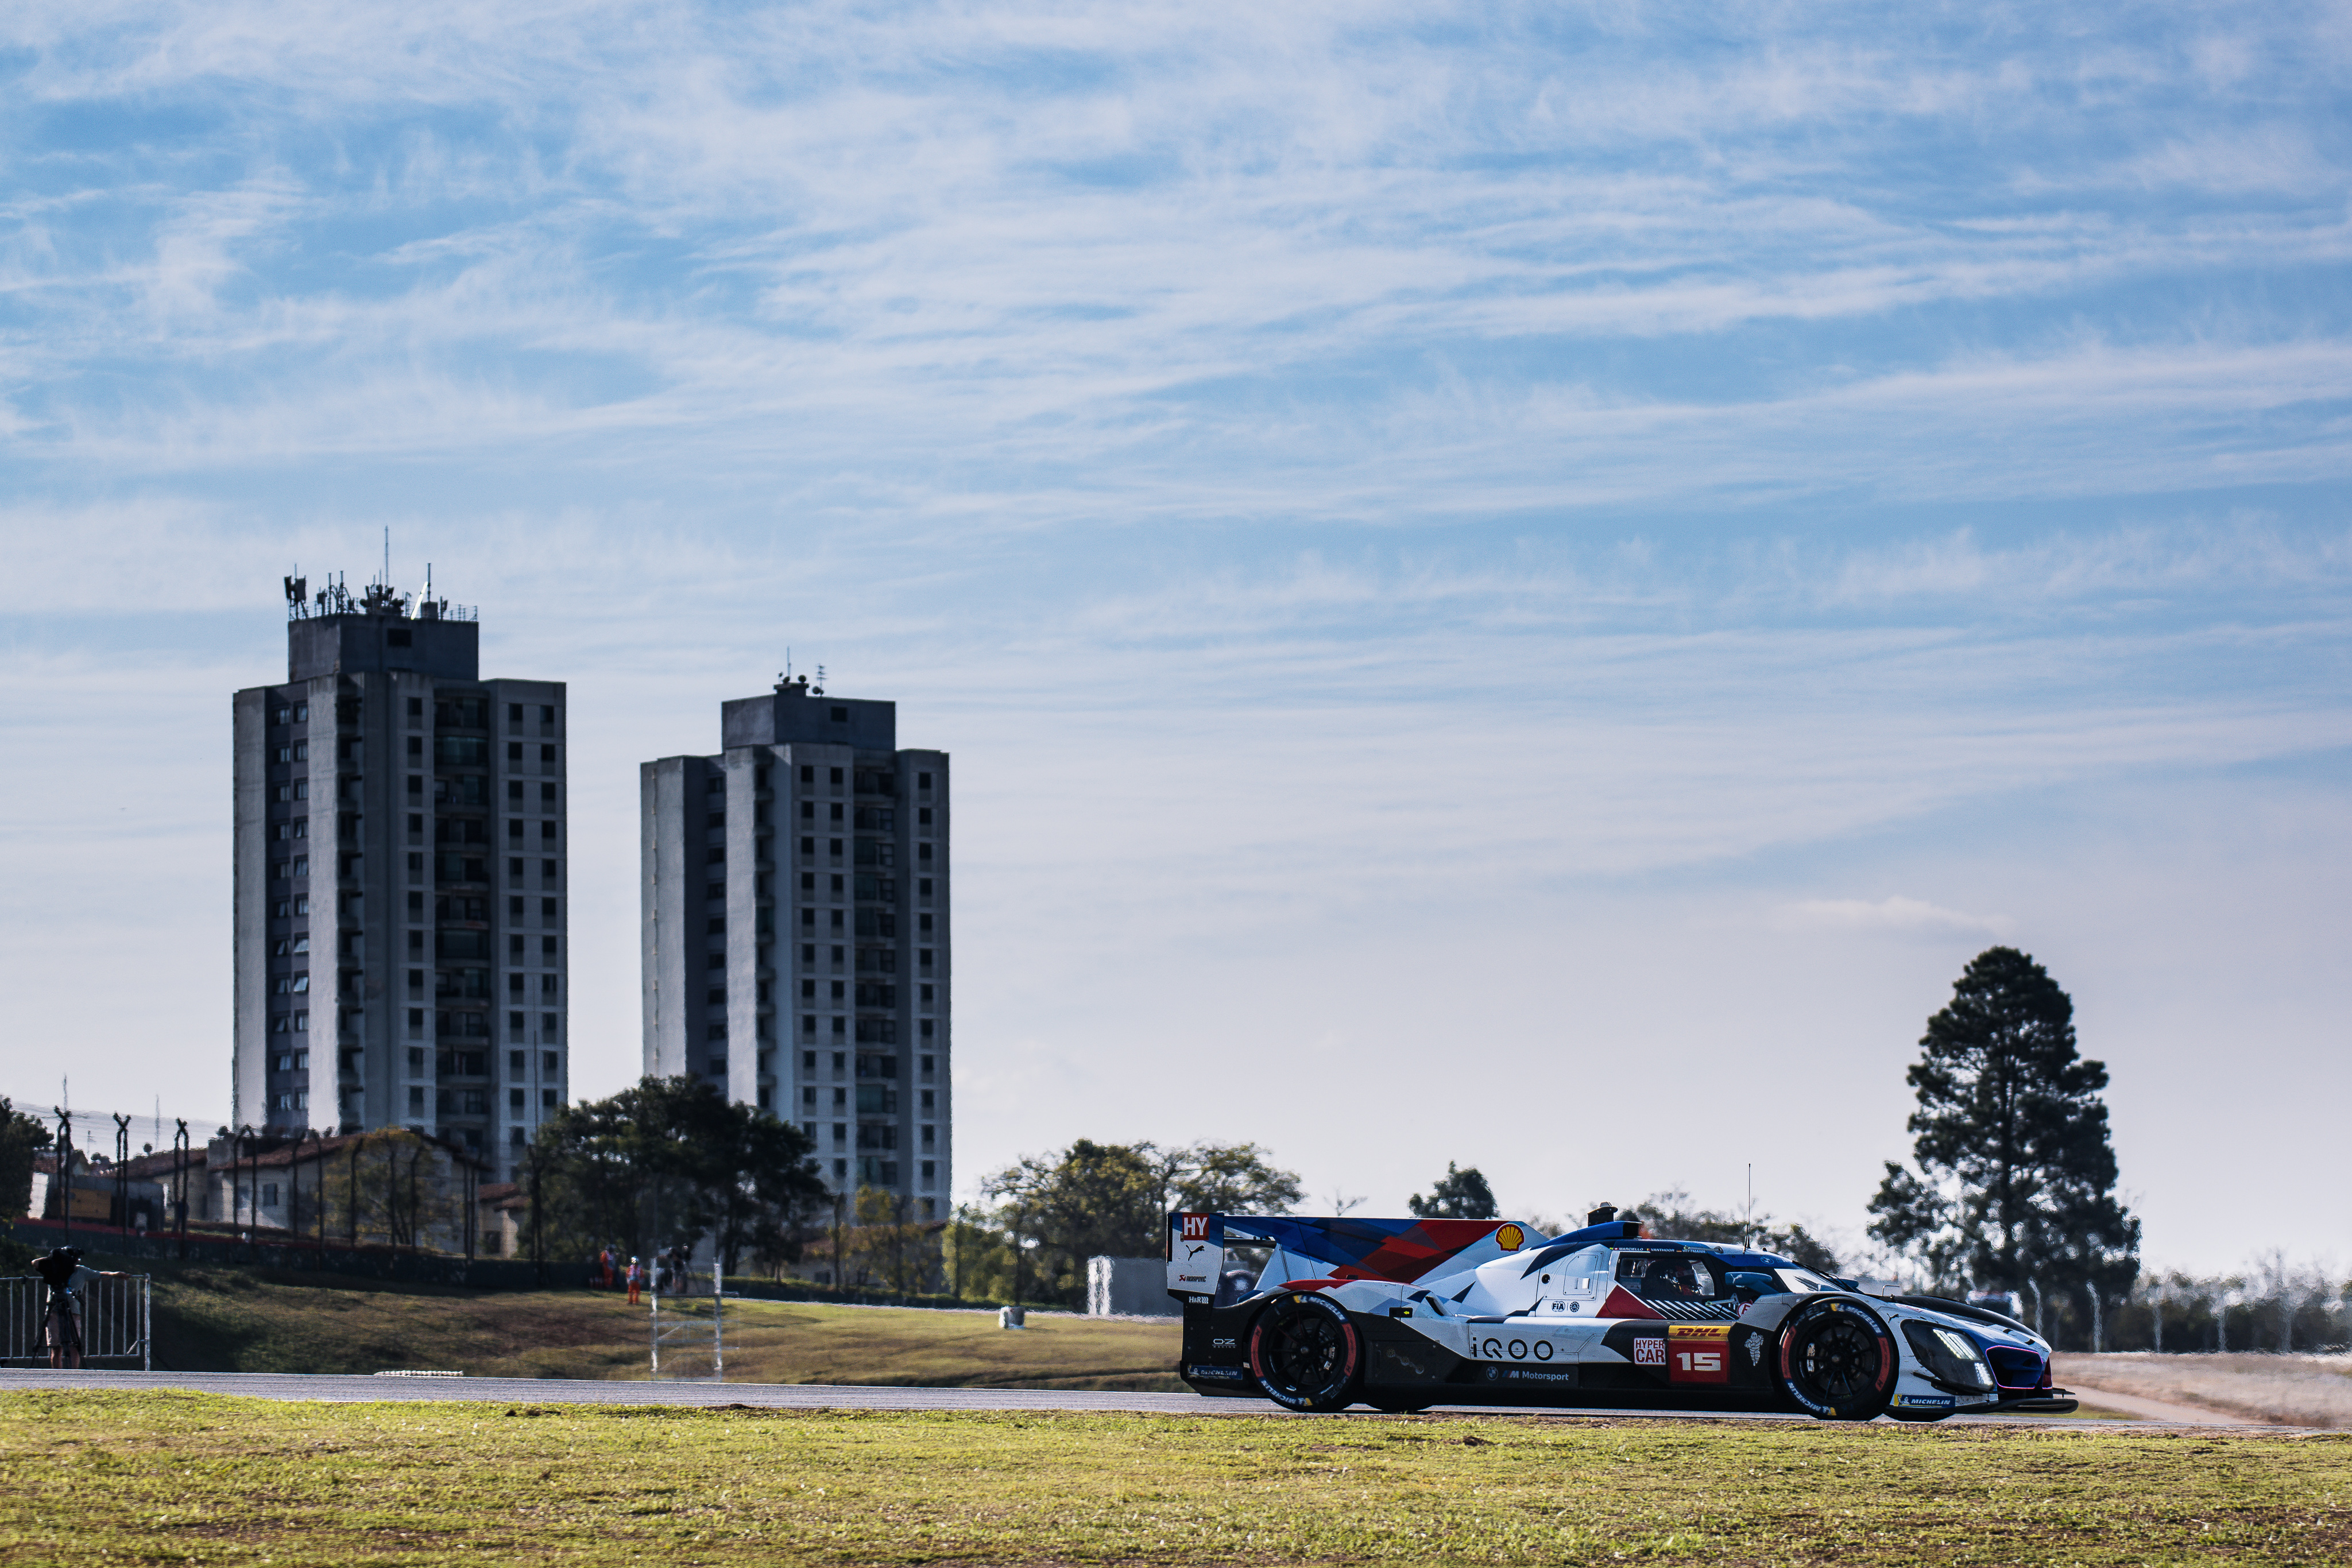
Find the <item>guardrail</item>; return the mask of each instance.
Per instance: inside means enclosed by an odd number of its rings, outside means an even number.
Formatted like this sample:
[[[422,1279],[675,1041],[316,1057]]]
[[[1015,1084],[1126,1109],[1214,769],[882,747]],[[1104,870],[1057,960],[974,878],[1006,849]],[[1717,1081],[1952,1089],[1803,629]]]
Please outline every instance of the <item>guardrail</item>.
[[[80,1328],[83,1364],[97,1363],[134,1363],[141,1371],[152,1370],[151,1275],[102,1275],[84,1290]],[[47,1332],[47,1284],[34,1277],[0,1278],[0,1364],[47,1365],[50,1360]]]

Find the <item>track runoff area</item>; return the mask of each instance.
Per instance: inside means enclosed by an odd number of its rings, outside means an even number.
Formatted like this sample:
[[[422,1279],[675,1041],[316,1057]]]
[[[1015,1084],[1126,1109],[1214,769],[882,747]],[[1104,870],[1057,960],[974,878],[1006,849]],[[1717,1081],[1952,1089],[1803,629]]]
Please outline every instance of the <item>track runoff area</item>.
[[[86,1371],[0,1368],[0,1394],[13,1390],[169,1389],[292,1401],[466,1401],[522,1405],[677,1406],[917,1411],[1126,1413],[1164,1416],[1275,1416],[1297,1420],[1394,1419],[1366,1408],[1320,1416],[1291,1412],[1267,1400],[1165,1393],[690,1382],[634,1382],[475,1377],[408,1372],[372,1375]],[[1416,1419],[1518,1417],[1791,1422],[1812,1423],[1811,1416],[1774,1412],[1675,1411],[1599,1407],[1435,1406]],[[2129,1420],[2020,1416],[1954,1416],[1947,1424],[2079,1427],[2146,1426],[2166,1421],[2253,1430],[2284,1429],[2165,1406],[2150,1406]],[[2108,1397],[2094,1393],[2090,1404],[2106,1404]],[[2113,1405],[2146,1404],[2116,1396]]]

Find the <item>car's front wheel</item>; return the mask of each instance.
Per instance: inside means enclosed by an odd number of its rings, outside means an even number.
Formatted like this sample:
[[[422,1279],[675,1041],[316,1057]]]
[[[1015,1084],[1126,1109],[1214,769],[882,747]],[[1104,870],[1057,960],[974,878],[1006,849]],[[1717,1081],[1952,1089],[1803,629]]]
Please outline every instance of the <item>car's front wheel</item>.
[[[1893,1336],[1875,1314],[1853,1301],[1818,1301],[1796,1313],[1783,1329],[1779,1353],[1779,1379],[1785,1394],[1800,1406],[1822,1419],[1867,1421],[1887,1409],[1899,1369]]]
[[[1284,1295],[1268,1305],[1252,1324],[1247,1349],[1250,1368],[1265,1396],[1289,1408],[1317,1413],[1342,1409],[1355,1399],[1362,1362],[1360,1337],[1344,1308],[1319,1296],[1302,1292]]]

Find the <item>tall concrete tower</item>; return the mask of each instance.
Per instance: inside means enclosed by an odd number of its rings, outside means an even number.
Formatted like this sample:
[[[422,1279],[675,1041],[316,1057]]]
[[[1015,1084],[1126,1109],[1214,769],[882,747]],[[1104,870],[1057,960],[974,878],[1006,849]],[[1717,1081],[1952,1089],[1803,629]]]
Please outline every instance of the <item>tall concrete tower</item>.
[[[910,1218],[943,1215],[951,1186],[950,778],[946,753],[898,747],[894,703],[830,697],[801,678],[761,696],[722,704],[722,752],[641,765],[644,1070],[648,1075],[708,1077],[732,1098],[799,1123],[815,1141],[819,1166],[837,1192],[870,1187],[906,1200]]]
[[[410,1126],[479,1150],[509,1176],[537,1124],[569,1097],[565,685],[478,676],[478,623],[473,610],[377,584],[354,596],[337,583],[316,594],[289,578],[288,680],[234,696],[234,1115],[238,1123],[278,1133]]]

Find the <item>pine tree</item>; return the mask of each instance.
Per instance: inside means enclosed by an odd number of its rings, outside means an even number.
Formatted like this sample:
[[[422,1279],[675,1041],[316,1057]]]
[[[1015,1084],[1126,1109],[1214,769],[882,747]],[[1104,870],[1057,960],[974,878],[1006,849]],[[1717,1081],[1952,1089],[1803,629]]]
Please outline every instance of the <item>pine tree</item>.
[[[1428,1197],[1415,1193],[1408,1198],[1409,1211],[1417,1218],[1495,1218],[1498,1209],[1487,1181],[1475,1166],[1459,1169],[1450,1161],[1445,1177],[1435,1183]]]
[[[1913,1169],[1888,1162],[1883,1185],[1872,1203],[1874,1238],[1921,1258],[1939,1281],[1953,1284],[1963,1275],[1983,1290],[2027,1289],[2070,1301],[2088,1283],[2107,1301],[2121,1298],[2137,1277],[2140,1226],[2114,1196],[2118,1173],[2101,1092],[2109,1082],[2105,1066],[2078,1055],[2069,998],[2039,964],[2015,948],[1993,947],[1977,956],[1957,983],[1951,1002],[1929,1019],[1920,1059],[1907,1071],[1919,1105],[1906,1124],[1915,1139]]]

